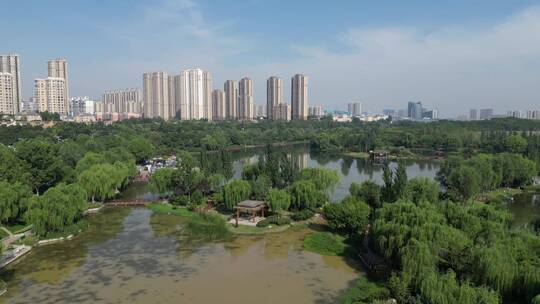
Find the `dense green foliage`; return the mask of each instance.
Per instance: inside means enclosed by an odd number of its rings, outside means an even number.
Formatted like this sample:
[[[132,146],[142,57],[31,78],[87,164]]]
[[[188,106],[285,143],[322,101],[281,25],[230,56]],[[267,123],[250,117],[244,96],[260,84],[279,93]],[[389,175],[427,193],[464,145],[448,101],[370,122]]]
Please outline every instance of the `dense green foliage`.
[[[248,181],[241,180],[235,180],[224,186],[223,191],[223,199],[226,206],[230,211],[240,202],[244,200],[248,199],[251,193],[251,187]]]
[[[31,198],[28,206],[28,210],[25,214],[27,221],[33,224],[33,231],[40,236],[45,236],[49,233],[54,232],[61,232],[65,230],[82,218],[83,211],[86,209],[86,192],[82,187],[76,184],[61,184],[49,189],[41,196],[35,196]]]
[[[328,223],[329,227],[337,231],[347,234],[357,233],[365,229],[368,223],[368,219],[370,214],[370,207],[364,202],[353,196],[349,196],[340,203],[338,204],[326,204],[323,209],[323,214]]]
[[[270,210],[275,213],[277,213],[283,211],[288,210],[291,204],[291,198],[287,191],[278,189],[271,189],[269,192],[267,198],[266,196],[266,201]]]
[[[347,290],[345,294],[339,298],[339,303],[344,304],[373,304],[375,300],[384,299],[388,299],[390,296],[390,291],[385,287],[370,281],[364,276],[362,276],[357,280],[355,281],[353,286]]]

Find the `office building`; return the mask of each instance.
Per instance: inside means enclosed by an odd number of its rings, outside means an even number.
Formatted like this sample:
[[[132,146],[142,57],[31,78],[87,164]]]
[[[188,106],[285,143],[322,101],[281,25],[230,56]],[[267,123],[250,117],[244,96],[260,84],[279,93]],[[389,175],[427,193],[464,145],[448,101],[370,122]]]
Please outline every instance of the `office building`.
[[[48,77],[44,79],[35,79],[35,93],[34,98],[36,106],[38,112],[44,112],[57,113],[63,116],[67,115],[69,111],[69,104],[67,99],[67,95],[65,91],[66,87],[66,83],[64,78]]]
[[[9,54],[7,55],[0,55],[0,80],[3,84],[0,84],[0,113],[7,114],[16,114],[20,112],[20,106],[22,101],[21,86],[21,80],[19,56],[15,54]]]
[[[492,118],[493,116],[493,109],[489,108],[485,109],[480,109],[480,113],[479,118],[481,120],[487,120]]]
[[[427,110],[422,113],[422,118],[425,119],[438,119],[438,111],[437,109],[433,109],[431,110]]]
[[[215,120],[225,120],[226,118],[226,110],[225,95],[224,91],[219,89],[216,89],[212,91],[212,119]]]
[[[422,103],[420,102],[409,102],[408,104],[407,113],[407,117],[408,117],[413,120],[421,120],[423,115],[424,109],[423,111]]]
[[[308,113],[308,77],[301,74],[297,74],[292,77],[291,84],[291,119],[296,120],[303,120],[307,119]]]
[[[478,113],[477,109],[471,109],[469,113],[469,120],[473,121],[478,120]]]
[[[272,120],[273,118],[273,107],[283,103],[283,86],[281,78],[275,76],[271,76],[267,81],[267,108],[266,106],[267,119]]]
[[[253,81],[249,78],[245,77],[240,80],[238,88],[238,118],[241,120],[250,120],[254,117],[253,110],[254,105],[253,102]]]
[[[360,116],[362,113],[362,108],[361,103],[356,102],[354,103],[348,103],[348,111],[351,116]]]
[[[209,72],[197,68],[182,71],[179,76],[175,78],[174,83],[175,83],[174,92],[174,96],[177,101],[173,103],[175,107],[179,105],[179,116],[181,120],[198,120],[203,119],[212,120],[213,116],[212,105],[212,78]]]
[[[169,102],[168,73],[161,71],[157,72],[143,73],[143,114],[145,118],[161,118],[165,120],[170,120]]]
[[[284,103],[281,103],[276,106],[273,107],[273,115],[272,113],[273,120],[286,121],[290,121],[291,119],[291,108],[288,104]]]
[[[102,98],[101,102],[105,105],[103,109],[107,109],[106,113],[134,113],[141,114],[142,107],[141,98],[141,93],[139,89],[135,88],[129,89],[115,90],[107,91],[102,94]]]
[[[226,119],[233,120],[238,118],[238,112],[237,108],[238,104],[238,89],[237,82],[233,80],[227,80],[224,85],[225,100],[226,108]]]

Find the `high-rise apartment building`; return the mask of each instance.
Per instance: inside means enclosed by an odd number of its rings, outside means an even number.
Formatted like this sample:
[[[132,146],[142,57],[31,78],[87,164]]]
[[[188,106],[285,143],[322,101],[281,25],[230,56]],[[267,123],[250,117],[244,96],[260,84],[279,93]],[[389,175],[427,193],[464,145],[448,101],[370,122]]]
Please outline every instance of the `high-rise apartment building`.
[[[169,102],[168,75],[166,72],[160,71],[159,72],[143,73],[143,114],[145,118],[155,118],[159,117],[168,120],[170,119]]]
[[[130,113],[141,114],[142,107],[141,98],[141,93],[139,89],[135,88],[131,88],[132,89],[113,90],[103,93],[101,102],[104,104],[103,109],[108,109],[107,113]]]
[[[240,120],[250,120],[254,117],[253,110],[253,81],[249,78],[246,77],[241,79],[239,83],[238,96],[238,114]]]
[[[478,120],[478,113],[477,109],[470,109],[469,116],[469,120],[473,121]]]
[[[539,120],[540,118],[540,111],[538,110],[527,110],[526,114],[526,118],[528,119],[532,119]]]
[[[281,103],[276,106],[273,107],[273,115],[272,113],[273,120],[288,121],[292,120],[291,119],[291,108],[288,104],[284,103]]]
[[[307,119],[308,113],[308,77],[301,74],[297,74],[292,77],[291,86],[291,119],[296,120],[303,120]]]
[[[213,90],[212,95],[212,119],[215,120],[222,120],[226,119],[226,111],[225,94],[223,90],[215,89],[217,90]]]
[[[238,91],[237,82],[233,80],[227,80],[224,85],[225,100],[226,106],[226,118],[231,120],[238,119]]]
[[[353,102],[355,103],[348,103],[348,111],[351,116],[360,116],[362,112],[362,104],[358,102]]]
[[[87,96],[83,96],[81,97],[71,97],[70,100],[69,112],[71,117],[74,117],[82,115],[90,115],[95,113],[95,109],[94,107],[95,105],[93,100],[92,100]]]
[[[410,119],[417,120],[421,120],[423,116],[423,110],[422,103],[420,102],[409,102],[408,104],[407,115]]]
[[[175,87],[175,95],[179,102],[180,109],[179,110],[180,119],[185,120],[198,120],[203,119],[212,120],[213,115],[212,106],[212,79],[209,72],[198,69],[188,69],[180,73],[178,83]]]
[[[0,85],[0,113],[7,114],[16,114],[20,112],[20,106],[22,102],[20,67],[19,56],[15,54],[10,54],[6,55],[0,55],[0,78],[2,82]],[[10,80],[10,84],[5,82]]]
[[[480,109],[480,112],[479,119],[484,120],[488,120],[492,118],[493,116],[493,109],[489,108],[485,109]]]
[[[67,99],[67,95],[65,91],[66,87],[66,82],[64,78],[48,77],[44,79],[35,79],[35,94],[34,98],[38,112],[44,112],[57,113],[61,115],[67,115],[69,111],[69,103]]]
[[[58,58],[59,59],[53,59],[48,61],[48,77],[59,78],[61,78],[65,80],[65,89],[64,89],[66,96],[65,96],[67,101],[69,97],[69,91],[68,68],[67,60]]]
[[[13,80],[12,74],[8,73],[0,73],[0,114],[16,114],[15,105],[16,102],[14,96],[13,83],[12,78]]]
[[[256,118],[261,118],[266,117],[265,108],[265,106],[261,105],[257,105],[255,106],[254,107],[254,114]]]
[[[322,117],[323,115],[323,111],[322,106],[312,106],[311,108],[310,106],[308,112],[309,116],[316,117]]]
[[[273,120],[273,107],[283,103],[283,86],[281,78],[275,76],[271,76],[267,81],[267,112],[266,110],[268,120]]]

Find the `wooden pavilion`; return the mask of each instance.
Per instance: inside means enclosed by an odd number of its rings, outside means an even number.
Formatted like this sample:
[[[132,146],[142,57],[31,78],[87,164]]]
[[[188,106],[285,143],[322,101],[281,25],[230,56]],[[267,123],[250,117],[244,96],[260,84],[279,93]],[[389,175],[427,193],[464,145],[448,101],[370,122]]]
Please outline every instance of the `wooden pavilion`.
[[[255,220],[256,215],[260,212],[262,217],[266,216],[265,215],[266,204],[264,201],[246,200],[236,204],[238,205],[234,208],[236,211],[236,227],[238,227],[238,222],[240,214],[241,213],[247,213],[251,215],[250,220],[254,222]]]

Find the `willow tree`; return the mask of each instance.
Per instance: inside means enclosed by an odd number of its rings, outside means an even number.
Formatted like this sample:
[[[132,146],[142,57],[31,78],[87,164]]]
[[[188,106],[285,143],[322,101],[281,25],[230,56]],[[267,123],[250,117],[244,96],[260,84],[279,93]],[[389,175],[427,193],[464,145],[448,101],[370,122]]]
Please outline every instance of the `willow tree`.
[[[7,223],[11,223],[21,219],[22,215],[27,207],[28,199],[32,196],[32,192],[30,187],[26,185],[22,184],[18,182],[12,184],[4,181],[0,181],[0,223],[6,224]]]
[[[319,207],[323,204],[326,199],[325,194],[320,191],[312,181],[304,180],[300,180],[291,185],[288,190],[291,196],[292,208],[297,210],[301,210]]]
[[[171,168],[163,168],[155,171],[152,175],[149,182],[150,189],[161,196],[165,196],[172,191],[174,187],[173,180],[173,175],[175,170]]]
[[[276,189],[271,189],[268,193],[266,200],[270,210],[275,213],[279,213],[279,212],[288,210],[291,204],[291,198],[288,192],[284,190]]]
[[[102,202],[107,199],[113,197],[119,185],[120,177],[116,167],[108,164],[99,164],[93,166],[81,173],[78,177],[78,182],[86,191],[86,192],[90,197],[93,203],[97,199]]]
[[[299,176],[299,180],[307,180],[313,182],[317,188],[323,191],[330,191],[334,189],[340,182],[340,178],[337,171],[335,170],[323,168],[306,168],[301,170]]]
[[[82,187],[76,184],[67,185],[62,183],[49,189],[41,196],[35,196],[30,199],[28,210],[25,215],[26,221],[33,225],[33,230],[37,235],[44,236],[51,232],[62,232],[78,222],[82,218],[83,212],[86,208],[86,192]]]
[[[224,186],[223,191],[223,199],[226,206],[229,210],[233,210],[236,205],[240,202],[249,198],[251,193],[251,187],[248,181],[240,180],[234,180]]]

